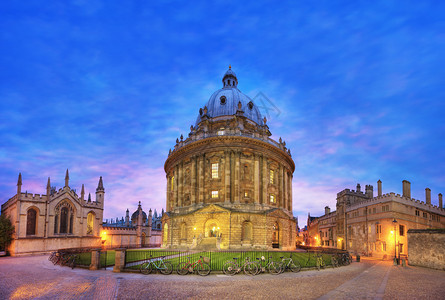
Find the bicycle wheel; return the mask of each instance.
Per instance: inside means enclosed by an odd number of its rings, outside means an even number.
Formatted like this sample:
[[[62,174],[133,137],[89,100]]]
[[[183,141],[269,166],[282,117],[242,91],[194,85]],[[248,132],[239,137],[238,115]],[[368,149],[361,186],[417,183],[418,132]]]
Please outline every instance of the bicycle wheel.
[[[150,274],[152,270],[152,267],[151,262],[146,262],[142,264],[141,263],[140,270],[144,275]]]
[[[253,263],[247,263],[245,264],[243,269],[245,274],[248,275],[256,275],[258,271],[258,267],[257,264],[252,262]]]
[[[206,276],[210,274],[211,270],[210,265],[206,263],[201,263],[203,264],[198,264],[197,269],[198,274],[202,276]]]
[[[189,264],[187,262],[183,262],[179,264],[178,265],[176,269],[177,273],[180,275],[187,275],[189,271]]]
[[[223,266],[223,272],[225,275],[229,275],[231,276],[235,275],[238,271],[238,267],[236,263],[229,261],[230,262],[226,262]]]
[[[299,272],[301,269],[301,267],[299,263],[298,262],[294,262],[292,261],[289,266],[290,270],[293,272]]]
[[[277,275],[281,273],[281,267],[282,267],[280,262],[271,262],[269,265],[268,269],[270,274]]]
[[[172,265],[169,261],[164,261],[162,265],[159,267],[161,267],[160,269],[160,273],[164,275],[169,275],[171,274],[173,270],[173,266]]]

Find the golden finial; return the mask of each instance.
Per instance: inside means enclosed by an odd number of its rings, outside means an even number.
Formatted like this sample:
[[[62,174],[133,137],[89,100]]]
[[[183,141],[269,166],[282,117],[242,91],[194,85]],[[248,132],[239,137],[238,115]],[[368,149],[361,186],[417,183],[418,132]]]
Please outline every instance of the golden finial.
[[[229,69],[231,69],[231,65],[229,65]]]

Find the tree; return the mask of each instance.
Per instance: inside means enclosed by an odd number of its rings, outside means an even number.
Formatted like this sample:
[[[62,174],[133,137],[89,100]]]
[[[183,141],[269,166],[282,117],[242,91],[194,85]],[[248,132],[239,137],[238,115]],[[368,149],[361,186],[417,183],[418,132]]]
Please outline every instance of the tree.
[[[2,249],[2,247],[5,251],[10,244],[13,238],[12,237],[15,229],[14,228],[9,217],[4,214],[0,214],[0,249]]]

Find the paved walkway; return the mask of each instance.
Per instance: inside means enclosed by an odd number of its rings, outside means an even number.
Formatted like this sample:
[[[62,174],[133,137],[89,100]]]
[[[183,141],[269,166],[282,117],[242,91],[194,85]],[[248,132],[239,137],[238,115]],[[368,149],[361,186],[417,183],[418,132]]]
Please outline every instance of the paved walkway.
[[[115,273],[103,270],[93,271],[55,266],[47,260],[47,256],[0,258],[0,299],[234,299],[390,299],[444,299],[445,291],[445,272],[417,267],[410,267],[393,266],[390,261],[364,260],[360,263],[354,263],[349,266],[334,269],[330,268],[319,271],[313,270],[296,273],[287,273],[277,276],[266,274],[256,276],[236,275],[232,277],[219,274],[212,274],[206,277],[194,275],[181,276],[177,275],[146,275],[131,273]]]

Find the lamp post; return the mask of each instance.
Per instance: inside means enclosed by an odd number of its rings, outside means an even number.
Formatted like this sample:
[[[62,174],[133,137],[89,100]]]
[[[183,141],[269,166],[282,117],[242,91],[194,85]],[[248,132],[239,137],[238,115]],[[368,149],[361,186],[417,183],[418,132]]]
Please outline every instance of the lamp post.
[[[392,222],[394,226],[394,265],[398,264],[397,260],[396,249],[396,229],[397,221],[394,217],[394,220]]]

